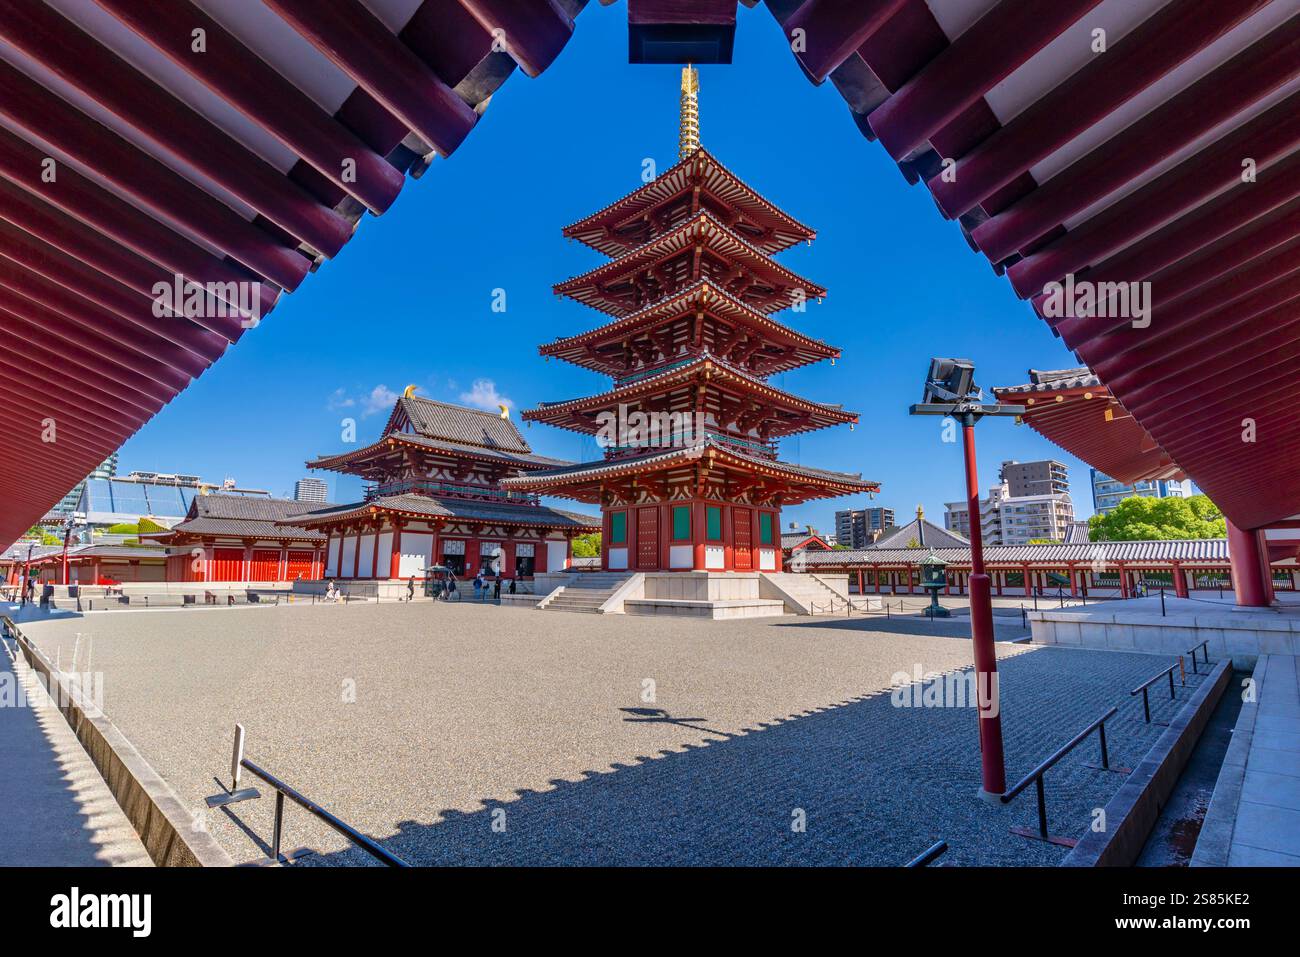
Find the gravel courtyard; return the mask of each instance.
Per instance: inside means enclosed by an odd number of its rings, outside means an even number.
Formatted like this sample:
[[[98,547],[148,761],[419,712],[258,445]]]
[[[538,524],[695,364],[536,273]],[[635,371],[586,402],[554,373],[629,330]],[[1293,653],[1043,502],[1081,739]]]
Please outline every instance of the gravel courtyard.
[[[489,605],[416,603],[108,613],[24,625],[50,659],[104,673],[106,712],[239,862],[265,855],[274,804],[269,797],[210,812],[202,801],[227,777],[233,724],[246,725],[249,757],[414,864],[770,864],[899,865],[940,838],[951,845],[941,864],[1055,865],[1065,849],[1008,835],[1008,827],[1035,823],[1033,788],[1005,808],[980,801],[976,717],[971,707],[895,707],[889,694],[895,675],[968,669],[971,649],[960,623],[876,618],[701,622],[546,612]],[[1009,784],[1113,704],[1121,711],[1108,725],[1112,765],[1134,765],[1163,729],[1142,723],[1141,708],[1126,692],[1170,662],[1167,657],[998,643]],[[1049,772],[1047,792],[1052,833],[1079,837],[1124,778],[1081,766],[1097,757],[1091,740]],[[362,864],[370,859],[290,804],[284,846],[314,848],[309,864]],[[1167,720],[1176,705],[1155,693],[1154,718]]]

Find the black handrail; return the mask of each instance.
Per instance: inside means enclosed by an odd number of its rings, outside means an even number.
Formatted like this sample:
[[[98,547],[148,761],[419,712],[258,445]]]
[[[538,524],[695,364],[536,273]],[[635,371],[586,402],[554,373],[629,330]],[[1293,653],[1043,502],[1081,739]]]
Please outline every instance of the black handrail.
[[[1180,656],[1177,661],[1148,680],[1130,692],[1131,697],[1141,692],[1143,697],[1145,723],[1150,723],[1151,719],[1150,712],[1148,692],[1149,687],[1167,674],[1169,679],[1171,701],[1176,698],[1173,674],[1173,670],[1181,664],[1182,660]]]
[[[276,789],[276,801],[271,860],[279,861],[283,823],[284,801],[286,796],[350,840],[360,848],[390,867],[409,867],[407,863],[300,793],[291,786],[245,758],[241,758],[240,765]]]
[[[948,850],[947,842],[941,840],[932,845],[932,846],[905,865],[905,867],[912,868],[924,867],[931,863]]]
[[[1049,770],[1088,736],[1094,730],[1098,730],[1099,734],[1102,768],[1109,771],[1109,764],[1104,725],[1106,721],[1117,713],[1117,707],[1111,707],[1107,712],[1094,721],[1063,746],[1042,762],[1011,789],[1000,796],[1001,803],[1008,803],[1026,789],[1030,783],[1036,783],[1038,806],[1039,830],[1041,838],[1048,841],[1049,836],[1047,822],[1043,776]]]
[[[1196,653],[1197,649],[1201,650],[1206,664],[1209,665],[1208,652],[1208,639],[1193,647],[1187,652],[1190,656],[1192,665],[1193,673],[1198,674]]]

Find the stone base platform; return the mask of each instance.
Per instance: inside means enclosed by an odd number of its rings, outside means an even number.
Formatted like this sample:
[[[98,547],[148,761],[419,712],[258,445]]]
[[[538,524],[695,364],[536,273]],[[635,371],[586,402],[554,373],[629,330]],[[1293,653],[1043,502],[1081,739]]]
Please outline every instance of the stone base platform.
[[[615,614],[716,619],[742,619],[797,614],[825,614],[837,607],[842,611],[847,598],[847,576],[825,575],[821,576],[758,572],[687,572],[583,573],[546,573],[535,576],[535,595],[511,596],[510,602],[560,610]]]
[[[1206,641],[1210,660],[1230,657],[1236,670],[1253,670],[1259,655],[1294,655],[1300,652],[1300,594],[1282,593],[1271,608],[1248,608],[1237,606],[1229,599],[1180,599],[1166,594],[1163,605],[1159,596],[1071,608],[1028,612],[1034,643],[1070,645],[1088,648],[1184,655]]]

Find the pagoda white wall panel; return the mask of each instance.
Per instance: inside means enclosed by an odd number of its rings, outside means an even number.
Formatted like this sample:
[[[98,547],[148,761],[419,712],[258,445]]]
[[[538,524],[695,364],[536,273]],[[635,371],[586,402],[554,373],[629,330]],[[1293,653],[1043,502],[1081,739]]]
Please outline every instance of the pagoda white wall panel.
[[[705,549],[705,568],[708,570],[721,570],[725,569],[725,550],[722,546],[708,545]]]
[[[674,569],[689,569],[693,567],[693,552],[694,550],[692,545],[672,545],[670,548],[670,567]]]
[[[391,531],[381,533],[379,537],[377,565],[373,572],[375,578],[389,578],[391,571],[391,558],[393,546],[393,535]]]
[[[628,549],[625,547],[611,548],[608,551],[608,566],[610,570],[626,570],[628,567]]]
[[[361,578],[374,577],[374,559],[375,537],[373,533],[361,536],[358,544],[359,554],[356,577]]]
[[[354,536],[348,536],[343,539],[342,544],[341,562],[339,572],[340,577],[352,577],[353,573],[354,562],[357,552],[357,538]]]
[[[401,540],[401,554],[399,564],[400,577],[407,578],[411,575],[423,576],[423,569],[434,564],[434,536],[429,533],[412,533],[404,531]]]

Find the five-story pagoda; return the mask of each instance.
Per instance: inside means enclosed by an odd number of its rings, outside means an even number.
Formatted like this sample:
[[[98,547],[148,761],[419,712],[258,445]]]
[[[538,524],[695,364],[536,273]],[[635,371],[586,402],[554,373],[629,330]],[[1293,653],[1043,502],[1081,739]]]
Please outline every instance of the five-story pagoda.
[[[767,381],[775,374],[840,355],[838,350],[772,318],[775,313],[825,296],[825,290],[779,265],[771,256],[816,234],[749,188],[698,144],[697,72],[683,69],[680,159],[675,166],[631,194],[566,228],[563,233],[613,258],[605,265],[555,286],[555,291],[606,313],[612,320],[594,330],[543,345],[539,351],[613,377],[613,388],[593,396],[543,404],[522,417],[595,436],[605,450],[605,459],[504,479],[503,487],[600,504],[603,518],[602,566],[609,571],[778,571],[780,511],[783,505],[879,489],[858,475],[811,468],[778,460],[776,442],[780,438],[857,420],[857,414],[781,391]]]

